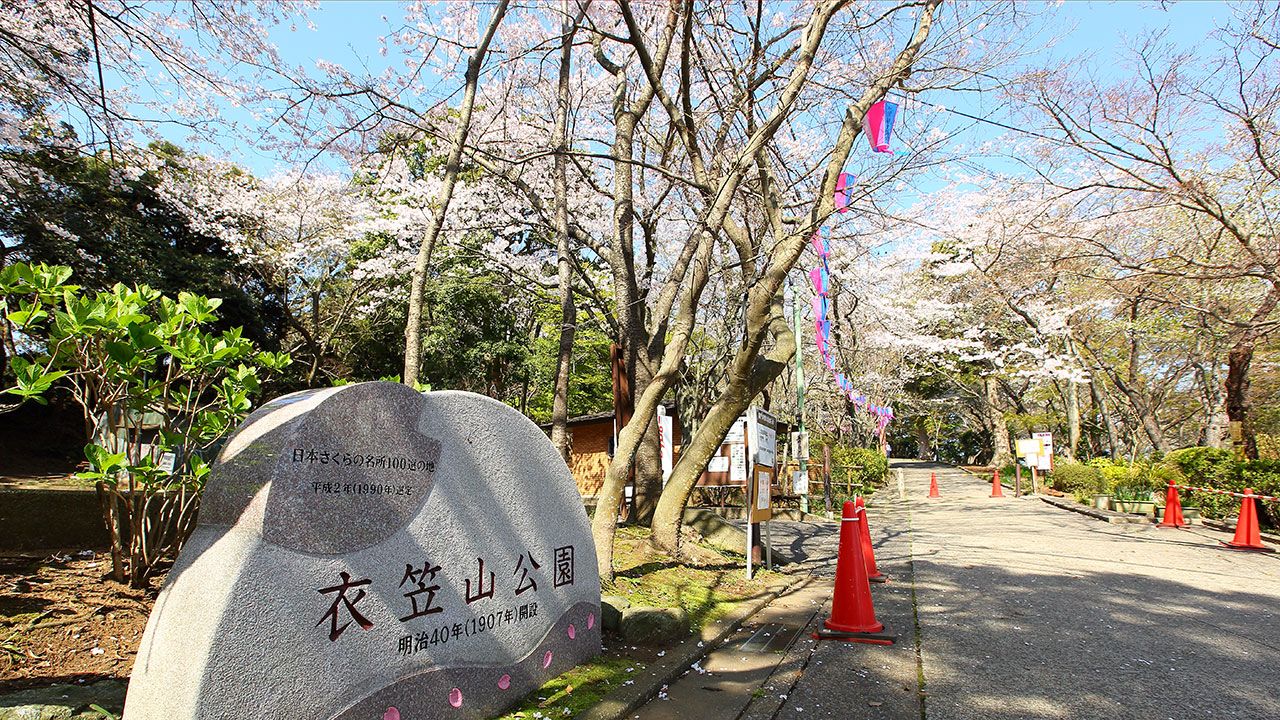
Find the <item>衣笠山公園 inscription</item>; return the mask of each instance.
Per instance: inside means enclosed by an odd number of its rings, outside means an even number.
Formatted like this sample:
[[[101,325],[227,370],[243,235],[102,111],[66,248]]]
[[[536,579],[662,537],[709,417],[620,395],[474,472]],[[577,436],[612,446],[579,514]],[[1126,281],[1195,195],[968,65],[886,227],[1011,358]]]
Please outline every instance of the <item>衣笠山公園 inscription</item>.
[[[481,396],[455,392],[416,393],[400,384],[368,383],[287,396],[256,411],[228,442],[208,482],[200,523],[162,589],[135,665],[126,710],[128,718],[227,720],[264,715],[315,720],[439,717],[480,718],[501,712],[549,678],[600,652],[599,581],[587,518],[568,469],[539,429],[510,408]]]

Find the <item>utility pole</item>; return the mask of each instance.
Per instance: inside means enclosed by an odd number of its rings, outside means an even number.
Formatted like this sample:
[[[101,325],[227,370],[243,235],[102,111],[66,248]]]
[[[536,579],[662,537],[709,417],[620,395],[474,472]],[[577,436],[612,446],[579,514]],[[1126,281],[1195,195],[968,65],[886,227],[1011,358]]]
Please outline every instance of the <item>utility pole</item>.
[[[806,445],[804,441],[805,427],[804,422],[806,390],[803,363],[803,352],[802,313],[798,287],[792,283],[794,330],[796,347],[795,358],[795,378],[797,390],[797,425],[798,431],[795,452],[798,462],[798,471],[800,476],[805,478],[804,492],[800,494],[800,508],[803,514],[809,512],[807,454],[801,452],[801,448]]]

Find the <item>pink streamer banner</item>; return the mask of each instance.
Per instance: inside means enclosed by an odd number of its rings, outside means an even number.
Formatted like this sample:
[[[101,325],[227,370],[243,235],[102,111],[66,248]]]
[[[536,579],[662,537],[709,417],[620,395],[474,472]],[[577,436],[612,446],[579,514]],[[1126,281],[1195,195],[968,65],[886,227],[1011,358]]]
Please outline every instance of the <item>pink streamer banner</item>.
[[[861,407],[876,417],[878,429],[882,432],[893,416],[892,409],[873,405],[867,397],[857,393],[851,380],[842,373],[837,371],[830,344],[830,322],[827,317],[828,313],[827,301],[829,280],[829,272],[826,260],[830,253],[829,227],[823,226],[810,237],[811,245],[822,260],[821,266],[812,268],[808,274],[816,295],[810,300],[814,318],[814,331],[815,341],[824,364],[832,372],[838,388],[855,406]],[[851,184],[854,178],[850,176],[842,181],[844,190]]]
[[[856,181],[856,177],[850,173],[843,172],[838,175],[834,196],[834,202],[837,212],[844,213],[848,211],[851,198],[851,193],[850,188]]]
[[[827,291],[823,275],[821,268],[814,268],[809,271],[809,277],[816,293],[823,296],[827,295]]]
[[[815,252],[817,253],[820,258],[826,258],[829,254],[829,246],[826,240],[821,235],[819,231],[816,231],[811,238],[811,243]]]

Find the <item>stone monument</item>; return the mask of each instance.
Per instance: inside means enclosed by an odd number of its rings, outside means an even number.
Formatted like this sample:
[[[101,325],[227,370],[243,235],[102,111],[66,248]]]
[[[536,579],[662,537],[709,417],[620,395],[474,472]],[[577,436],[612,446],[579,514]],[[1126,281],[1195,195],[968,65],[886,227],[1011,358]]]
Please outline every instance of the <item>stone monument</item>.
[[[571,475],[538,426],[498,401],[470,393],[447,391],[421,394],[395,383],[365,383],[288,395],[260,407],[229,439],[213,469],[202,500],[199,522],[156,601],[133,668],[124,715],[131,720],[241,720],[262,717],[296,720],[412,720],[416,718],[479,718],[499,714],[544,682],[600,652],[600,589],[588,520]]]

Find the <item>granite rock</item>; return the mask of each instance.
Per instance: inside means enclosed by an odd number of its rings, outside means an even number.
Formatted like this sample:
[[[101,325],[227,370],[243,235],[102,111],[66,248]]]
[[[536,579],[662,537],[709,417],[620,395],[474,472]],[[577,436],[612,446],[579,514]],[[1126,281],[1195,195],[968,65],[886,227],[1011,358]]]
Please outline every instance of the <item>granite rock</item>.
[[[626,598],[615,595],[602,595],[601,602],[602,620],[604,629],[614,631],[620,630],[621,626],[622,613],[632,605]]]
[[[681,608],[664,608],[641,606],[632,606],[623,610],[620,622],[620,634],[629,642],[644,644],[657,644],[680,639],[689,634],[691,625],[686,612]]]
[[[199,522],[158,598],[134,666],[126,707],[128,720],[228,720],[261,717],[319,720],[440,717],[481,718],[500,712],[549,679],[600,652],[600,589],[588,520],[568,469],[538,426],[498,401],[468,393],[446,391],[421,394],[394,383],[365,383],[292,394],[267,404],[251,415],[224,447],[205,491]]]

